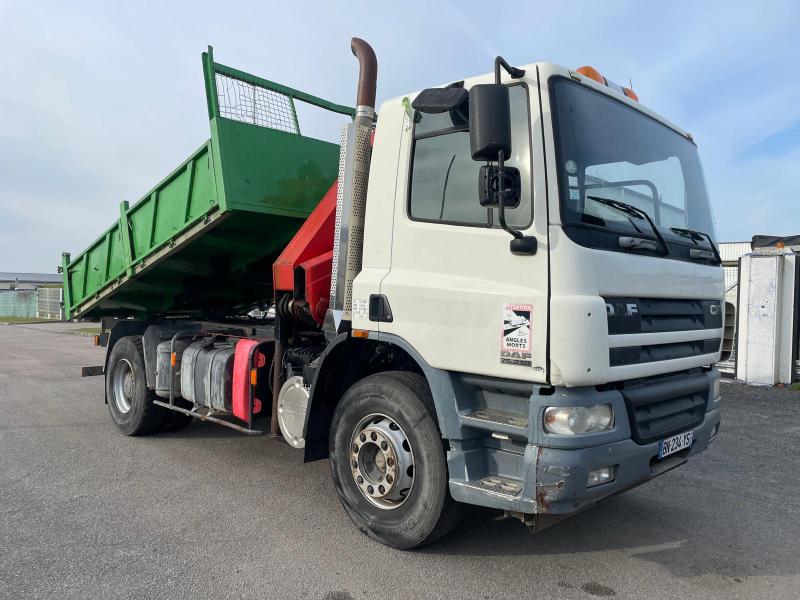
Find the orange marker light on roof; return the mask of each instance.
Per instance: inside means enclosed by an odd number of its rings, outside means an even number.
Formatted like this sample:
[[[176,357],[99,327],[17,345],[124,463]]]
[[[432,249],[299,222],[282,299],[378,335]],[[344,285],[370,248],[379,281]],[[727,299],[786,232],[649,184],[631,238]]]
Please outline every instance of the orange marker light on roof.
[[[582,66],[574,71],[602,85],[609,87],[631,99],[638,102],[639,100],[638,96],[632,89],[621,86],[607,79],[596,69],[590,66]]]
[[[575,70],[576,72],[589,78],[603,85],[607,85],[606,79],[598,70],[593,67],[589,66],[583,66]]]
[[[625,87],[623,87],[623,91],[625,95],[633,100],[638,102],[639,100],[638,96],[632,89]]]

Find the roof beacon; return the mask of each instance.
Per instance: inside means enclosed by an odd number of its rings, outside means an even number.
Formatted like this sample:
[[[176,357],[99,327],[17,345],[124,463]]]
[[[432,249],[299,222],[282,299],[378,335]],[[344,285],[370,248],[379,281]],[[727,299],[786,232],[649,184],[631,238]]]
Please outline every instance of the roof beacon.
[[[583,66],[575,70],[576,72],[589,78],[601,84],[611,88],[633,100],[638,102],[639,100],[638,96],[632,89],[621,86],[607,79],[596,69],[590,66]]]

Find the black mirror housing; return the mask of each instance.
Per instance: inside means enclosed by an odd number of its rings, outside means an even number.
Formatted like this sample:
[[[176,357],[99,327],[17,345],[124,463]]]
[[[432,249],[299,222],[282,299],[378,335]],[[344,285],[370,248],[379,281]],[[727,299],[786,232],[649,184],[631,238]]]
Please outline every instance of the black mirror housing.
[[[532,236],[524,236],[520,238],[515,238],[510,241],[510,250],[512,254],[519,255],[533,255],[537,253],[538,247],[538,242],[536,237]]]
[[[502,176],[499,172],[499,167],[494,165],[481,165],[479,173],[479,197],[481,206],[498,206],[502,195],[505,208],[516,208],[520,205],[521,191],[521,177],[519,169],[512,167],[504,167]]]
[[[469,111],[471,152],[473,160],[480,161],[497,161],[501,151],[506,159],[511,154],[511,128],[509,91],[507,86],[500,84],[480,84],[472,87],[469,92]]]

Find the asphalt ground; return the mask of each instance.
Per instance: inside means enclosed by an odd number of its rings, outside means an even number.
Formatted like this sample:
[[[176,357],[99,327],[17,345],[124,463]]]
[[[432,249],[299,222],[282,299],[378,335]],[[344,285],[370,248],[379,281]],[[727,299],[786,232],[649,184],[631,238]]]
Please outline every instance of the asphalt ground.
[[[800,589],[800,392],[730,384],[723,386],[723,426],[720,436],[704,454],[651,482],[532,536],[523,525],[486,509],[471,509],[457,530],[441,541],[418,551],[402,552],[384,547],[358,532],[343,512],[334,493],[327,460],[304,465],[301,454],[279,440],[244,435],[197,421],[182,432],[130,439],[115,432],[104,405],[102,377],[79,378],[79,366],[102,364],[103,353],[86,338],[63,333],[70,328],[57,325],[0,326],[0,598],[187,598],[303,598],[329,600],[376,598],[628,598],[632,599],[739,598],[797,599]]]

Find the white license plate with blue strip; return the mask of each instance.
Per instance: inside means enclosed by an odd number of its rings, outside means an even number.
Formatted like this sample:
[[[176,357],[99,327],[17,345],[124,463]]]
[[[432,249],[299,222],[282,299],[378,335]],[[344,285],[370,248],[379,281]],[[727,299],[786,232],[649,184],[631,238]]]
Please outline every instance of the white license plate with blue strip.
[[[688,431],[662,440],[659,444],[659,451],[658,458],[660,459],[690,447],[692,445],[693,437],[693,431]]]

